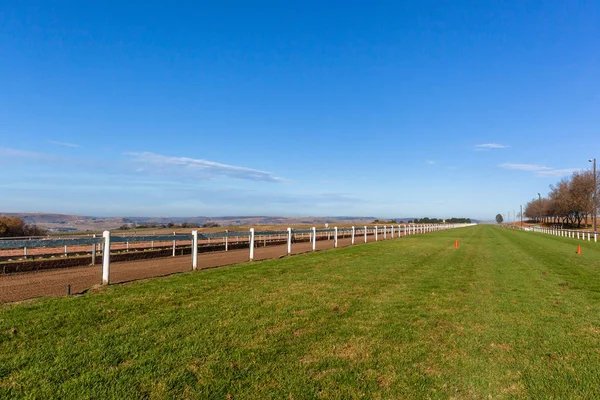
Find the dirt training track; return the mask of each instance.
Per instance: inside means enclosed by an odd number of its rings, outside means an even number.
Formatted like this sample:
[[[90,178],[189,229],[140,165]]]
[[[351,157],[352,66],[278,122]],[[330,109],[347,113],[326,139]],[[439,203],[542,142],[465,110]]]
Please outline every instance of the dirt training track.
[[[41,296],[66,296],[67,285],[70,285],[71,294],[81,293],[101,283],[102,265],[92,266],[76,267],[6,275],[0,275],[0,302],[13,302]],[[192,271],[190,255],[141,261],[119,262],[111,263],[111,283],[120,283],[183,272]],[[198,269],[203,269],[239,263],[248,261],[249,255],[249,248],[198,254]],[[287,245],[259,247],[254,249],[254,261],[278,258],[287,255]],[[292,254],[298,254],[310,252],[312,248],[310,241],[292,244]],[[333,240],[317,241],[316,247],[318,251],[331,249],[335,246]],[[351,238],[339,238],[338,247],[351,246]],[[361,245],[364,241],[363,236],[357,236],[355,243]],[[371,242],[375,239],[370,236],[367,241]]]

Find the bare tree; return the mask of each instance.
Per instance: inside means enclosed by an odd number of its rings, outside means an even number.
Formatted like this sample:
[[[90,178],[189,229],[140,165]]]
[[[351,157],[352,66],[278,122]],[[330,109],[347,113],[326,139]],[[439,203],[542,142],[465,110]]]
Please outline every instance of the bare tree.
[[[593,196],[595,190],[598,194],[598,187],[594,188],[594,181],[593,172],[589,170],[582,170],[573,173],[571,177],[561,179],[557,184],[550,186],[550,192],[547,198],[537,199],[533,199],[526,204],[523,213],[526,218],[537,221],[541,223],[546,222],[567,224],[581,226],[582,221],[593,214],[594,206],[594,198],[598,202],[597,207],[600,207],[600,200],[597,196]],[[596,182],[600,182],[600,174],[599,172]]]

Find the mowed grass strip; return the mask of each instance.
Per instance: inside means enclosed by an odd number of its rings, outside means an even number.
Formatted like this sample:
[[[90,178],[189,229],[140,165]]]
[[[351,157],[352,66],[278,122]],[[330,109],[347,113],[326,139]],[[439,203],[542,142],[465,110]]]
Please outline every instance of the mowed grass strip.
[[[287,258],[177,275],[130,284],[113,286],[79,297],[37,300],[0,307],[0,397],[57,398],[420,398],[526,398],[600,397],[600,244],[485,226],[478,226]],[[577,244],[582,244],[583,255],[575,255]],[[460,249],[454,249],[454,239],[460,240]]]

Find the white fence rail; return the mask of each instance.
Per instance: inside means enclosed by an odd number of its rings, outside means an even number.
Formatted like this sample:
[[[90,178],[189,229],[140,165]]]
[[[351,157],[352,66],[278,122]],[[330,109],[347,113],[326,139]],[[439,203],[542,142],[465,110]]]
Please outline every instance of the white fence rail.
[[[522,230],[546,234],[556,236],[584,240],[597,242],[598,236],[598,232],[583,231],[579,230],[575,230],[556,228],[532,227],[516,227]]]
[[[111,231],[105,231],[101,237],[74,238],[64,239],[34,238],[26,240],[18,240],[12,239],[0,240],[0,249],[24,249],[24,255],[27,256],[27,248],[46,247],[65,247],[65,255],[69,246],[77,246],[88,245],[92,246],[92,263],[95,262],[96,249],[100,248],[102,255],[102,284],[106,285],[110,283],[111,244],[118,243],[127,243],[127,249],[130,242],[146,242],[151,243],[173,241],[174,256],[176,241],[191,241],[192,253],[192,270],[198,270],[198,246],[199,240],[206,240],[209,244],[211,239],[223,240],[226,252],[228,248],[228,238],[241,238],[248,239],[249,253],[249,260],[254,260],[254,249],[258,243],[257,238],[261,238],[266,242],[267,238],[286,239],[288,255],[292,253],[292,247],[296,236],[301,235],[308,238],[312,245],[312,251],[317,250],[317,240],[326,236],[329,240],[333,235],[334,248],[338,247],[338,239],[340,235],[344,237],[351,236],[351,244],[355,245],[355,239],[362,234],[366,244],[368,240],[367,235],[373,236],[375,241],[379,241],[380,234],[386,240],[388,233],[391,238],[396,238],[476,225],[472,224],[391,225],[368,227],[335,227],[327,229],[295,229],[289,228],[283,231],[255,231],[254,227],[247,231],[208,233],[201,233],[195,230],[188,234],[140,236],[131,236],[111,235]]]

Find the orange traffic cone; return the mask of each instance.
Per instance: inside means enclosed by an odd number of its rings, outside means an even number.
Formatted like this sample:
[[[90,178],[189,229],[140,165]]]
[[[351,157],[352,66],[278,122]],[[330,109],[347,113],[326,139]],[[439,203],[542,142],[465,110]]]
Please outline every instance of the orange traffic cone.
[[[578,245],[577,252],[577,254],[582,254],[580,245]]]
[[[459,245],[458,238],[455,242],[455,246],[453,247],[458,248],[459,248]]]

